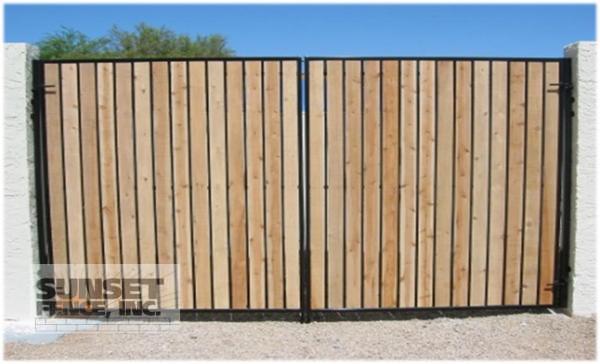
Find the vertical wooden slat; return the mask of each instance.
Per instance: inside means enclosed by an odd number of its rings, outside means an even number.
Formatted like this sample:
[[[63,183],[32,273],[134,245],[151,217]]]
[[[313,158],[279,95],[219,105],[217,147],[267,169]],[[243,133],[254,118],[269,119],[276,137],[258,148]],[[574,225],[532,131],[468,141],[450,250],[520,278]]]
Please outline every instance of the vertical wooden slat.
[[[154,217],[154,199],[152,167],[153,162],[152,149],[152,132],[150,98],[150,63],[134,63],[134,78],[135,127],[137,180],[137,194],[140,249],[141,277],[145,279],[156,279],[156,269],[154,265],[156,261],[156,249]],[[143,286],[142,297],[144,302],[149,298],[149,293],[147,286]]]
[[[228,241],[226,168],[225,117],[224,62],[220,61],[208,62],[208,75],[209,89],[208,100],[209,104],[210,144],[211,191],[212,207],[212,224],[213,238],[212,243],[213,265],[213,284],[215,308],[229,308],[229,300]]]
[[[325,279],[324,275],[325,253],[325,226],[324,221],[325,217],[324,170],[325,151],[324,128],[324,94],[323,90],[324,84],[324,65],[322,61],[310,61],[309,66],[310,81],[309,85],[310,101],[309,110],[309,169],[309,186],[310,202],[309,209],[310,217],[309,226],[310,256],[311,308],[325,308]]]
[[[504,304],[509,305],[519,304],[520,288],[521,257],[523,202],[524,157],[525,139],[525,62],[511,62],[509,69],[509,130],[508,189],[507,193],[509,197],[507,203],[506,251],[505,256],[506,262],[505,273]]]
[[[347,182],[346,191],[346,269],[345,273],[346,281],[346,308],[359,308],[361,304],[361,289],[362,285],[361,268],[361,236],[362,204],[361,200],[362,190],[361,180],[362,172],[361,150],[362,138],[361,128],[362,116],[361,91],[362,87],[361,80],[361,61],[345,61],[345,76],[346,92],[345,96],[346,108],[346,178]]]
[[[265,138],[266,200],[267,252],[268,261],[267,265],[268,303],[268,308],[283,308],[283,281],[282,210],[282,200],[281,187],[282,183],[281,158],[281,119],[280,100],[281,94],[279,61],[264,62],[264,78],[265,134]]]
[[[71,278],[81,279],[86,277],[85,266],[85,243],[84,238],[82,188],[80,141],[79,112],[78,87],[78,69],[76,64],[61,64],[62,80],[61,78],[63,121],[64,153],[64,171],[66,198],[66,207],[67,231],[69,242],[69,248],[70,272]],[[82,307],[86,300],[87,292],[78,291],[71,296],[73,306]]]
[[[189,162],[188,111],[187,88],[187,70],[185,62],[175,62],[170,64],[171,68],[171,105],[173,145],[172,145],[174,176],[175,231],[176,241],[176,258],[179,266],[178,275],[178,307],[188,309],[193,308],[194,295],[193,288],[191,225],[190,197]]]
[[[507,86],[508,69],[507,62],[492,62],[491,129],[492,135],[490,149],[491,156],[490,193],[490,215],[488,264],[487,293],[487,305],[502,305],[503,272],[504,266],[504,225],[506,210],[505,211],[507,161],[506,157],[507,149],[507,135],[508,131],[507,116],[508,91]]]
[[[284,210],[285,262],[286,292],[286,300],[287,308],[300,308],[300,266],[299,261],[300,235],[299,196],[298,192],[300,180],[298,165],[299,160],[298,119],[298,63],[294,61],[283,61],[282,71],[283,83],[283,133],[284,153],[283,157],[284,179]]]
[[[399,153],[399,68],[398,61],[383,61],[382,66],[383,93],[382,98],[383,139],[382,180],[382,210],[382,257],[381,306],[389,308],[397,306],[398,248],[397,240],[399,217],[398,201]]]
[[[440,61],[436,64],[438,68],[437,91],[437,127],[436,206],[435,277],[435,296],[434,305],[439,307],[450,306],[450,292],[451,284],[450,279],[451,273],[450,269],[451,251],[452,201],[452,169],[453,163],[452,159],[454,144],[453,145],[454,104],[453,61]]]
[[[526,148],[527,152],[526,159],[526,175],[525,206],[523,252],[522,293],[521,304],[526,305],[535,305],[537,301],[538,257],[540,220],[541,179],[542,163],[542,129],[543,123],[542,119],[543,71],[543,63],[528,63],[527,95],[527,131]]]
[[[116,120],[118,171],[119,199],[123,268],[123,275],[125,279],[135,280],[139,277],[137,268],[138,258],[137,223],[135,193],[135,173],[134,149],[132,92],[131,83],[132,72],[130,63],[115,63]]]
[[[420,65],[420,93],[419,98],[420,102],[419,109],[420,117],[419,140],[419,174],[418,207],[419,211],[418,244],[419,255],[418,268],[418,290],[417,303],[419,307],[431,307],[433,303],[433,270],[434,248],[435,190],[435,146],[436,140],[435,129],[436,125],[435,104],[435,61],[422,61]]]
[[[559,63],[547,63],[545,67],[544,102],[544,146],[542,203],[540,256],[539,304],[546,305],[552,304],[554,298],[553,289],[555,262],[557,210],[557,184],[559,148],[559,90],[557,84],[559,80]]]
[[[212,304],[211,287],[211,257],[210,246],[211,232],[209,210],[208,151],[206,89],[206,62],[189,62],[190,122],[191,164],[192,189],[193,233],[194,239],[193,243],[194,251],[195,273],[196,307],[202,309],[211,308]]]
[[[88,269],[88,278],[95,280],[103,278],[103,272],[102,268],[103,258],[101,223],[100,195],[98,161],[98,146],[96,102],[96,88],[95,65],[91,63],[80,63],[80,94],[79,92],[81,115],[82,168],[83,185],[85,228],[85,235]],[[90,288],[90,298],[99,302],[103,301],[100,287],[95,283],[93,293]]]
[[[380,129],[381,125],[380,106],[380,66],[379,61],[364,61],[364,103],[363,107],[364,121],[363,141],[364,145],[364,185],[363,252],[363,259],[364,269],[363,278],[364,292],[363,296],[365,308],[379,307],[379,268],[380,238],[379,234],[380,216],[380,195],[379,191],[380,177]]]
[[[400,307],[414,307],[415,303],[416,271],[416,231],[417,177],[417,94],[417,66],[416,61],[402,61],[401,68],[402,72],[401,115],[401,151],[400,172],[401,176],[400,187],[400,255],[401,259],[400,266]]]
[[[61,89],[61,83],[59,77],[59,64],[44,64],[44,83],[55,87],[45,89],[46,142],[47,151],[49,206],[50,210],[52,249],[53,263],[55,264],[54,271],[55,279],[63,279],[65,292],[69,292],[68,277],[68,268],[64,265],[68,264],[68,240],[66,230],[63,170],[64,171],[62,155],[63,155],[62,126],[60,97]],[[59,299],[57,301],[57,308],[68,307],[68,299]]]
[[[168,266],[175,263],[174,256],[173,211],[172,207],[173,201],[172,190],[170,133],[169,100],[169,75],[167,62],[152,62],[153,103],[154,143],[155,182],[156,216],[159,263],[159,276],[164,282],[161,288],[161,308],[177,308],[175,278],[176,271]]]
[[[472,174],[473,178],[472,194],[471,237],[470,306],[481,306],[485,304],[486,280],[487,268],[486,264],[487,250],[488,213],[489,203],[488,199],[490,148],[489,144],[490,118],[490,63],[486,61],[474,61],[473,100],[473,156]]]
[[[455,144],[455,182],[454,198],[455,202],[454,217],[453,258],[453,277],[452,288],[453,306],[466,306],[468,302],[469,249],[470,197],[471,155],[471,62],[456,62],[456,86]]]
[[[250,308],[265,308],[265,273],[264,228],[263,213],[264,209],[263,196],[263,185],[262,162],[263,158],[262,135],[262,100],[261,63],[257,61],[248,61],[246,65],[246,108],[247,112],[246,119],[247,134],[248,208],[249,259],[250,267]]]
[[[328,298],[327,307],[332,308],[343,308],[343,256],[344,252],[343,231],[344,227],[343,214],[343,113],[342,61],[327,61],[327,138],[327,159],[327,199],[327,250],[328,268],[327,272]]]
[[[244,152],[244,130],[243,107],[243,75],[242,62],[227,62],[226,66],[227,98],[227,106],[229,174],[229,214],[229,226],[231,246],[231,286],[232,308],[247,308],[247,299],[246,252],[246,229],[245,183],[244,172],[245,167]]]
[[[97,68],[98,108],[100,147],[100,178],[102,202],[102,213],[105,259],[107,265],[105,273],[107,279],[121,279],[119,265],[121,263],[119,225],[119,215],[117,195],[117,178],[115,140],[114,109],[113,65],[109,63],[98,63]],[[116,301],[109,301],[109,307],[116,307]]]

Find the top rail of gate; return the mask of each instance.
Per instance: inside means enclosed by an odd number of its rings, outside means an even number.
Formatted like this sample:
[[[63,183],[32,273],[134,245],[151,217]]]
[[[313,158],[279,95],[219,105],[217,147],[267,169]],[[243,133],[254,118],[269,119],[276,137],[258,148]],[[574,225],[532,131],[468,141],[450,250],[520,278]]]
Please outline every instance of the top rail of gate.
[[[52,60],[40,60],[36,62],[45,63],[100,63],[104,62],[109,63],[116,63],[121,62],[125,63],[134,62],[174,62],[197,61],[297,61],[302,59],[302,57],[291,57],[287,56],[279,57],[274,56],[260,57],[255,57],[252,56],[248,57],[143,57],[121,58],[72,58]]]
[[[96,63],[105,62],[109,63],[126,62],[169,62],[192,61],[280,61],[278,60],[286,61],[297,60],[306,61],[333,60],[399,60],[464,61],[521,61],[542,62],[563,61],[567,59],[563,57],[480,57],[426,56],[366,56],[362,57],[358,56],[308,56],[304,57],[282,56],[267,56],[263,57],[251,56],[236,56],[232,57],[142,57],[120,58],[71,58],[51,60],[37,60],[34,62],[47,63]]]
[[[354,61],[368,61],[372,60],[379,61],[391,60],[422,61],[513,61],[536,62],[558,62],[566,60],[568,58],[560,57],[462,57],[440,56],[423,56],[419,57],[405,56],[384,56],[380,57],[376,56],[369,56],[361,57],[351,56],[347,57],[341,56],[319,56],[315,57],[305,57],[304,61],[333,61],[337,60]]]

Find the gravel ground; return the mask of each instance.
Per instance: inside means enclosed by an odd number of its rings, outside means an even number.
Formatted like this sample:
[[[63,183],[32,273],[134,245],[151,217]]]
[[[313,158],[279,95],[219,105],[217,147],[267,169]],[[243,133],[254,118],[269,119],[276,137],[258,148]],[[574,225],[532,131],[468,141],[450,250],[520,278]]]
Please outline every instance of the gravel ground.
[[[127,333],[85,333],[67,334],[51,344],[35,345],[23,343],[5,343],[5,359],[566,359],[595,360],[595,320],[590,318],[571,318],[561,314],[516,314],[473,318],[440,318],[428,320],[341,322],[303,324],[283,322],[264,322],[242,323],[220,322],[185,322],[172,332],[139,334]]]

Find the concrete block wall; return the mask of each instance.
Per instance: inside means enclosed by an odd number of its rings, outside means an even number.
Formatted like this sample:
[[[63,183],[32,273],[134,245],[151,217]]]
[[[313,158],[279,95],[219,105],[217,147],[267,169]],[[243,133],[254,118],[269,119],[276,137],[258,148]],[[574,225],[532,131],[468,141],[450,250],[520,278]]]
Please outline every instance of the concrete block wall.
[[[34,263],[38,262],[34,156],[34,142],[33,125],[31,115],[33,110],[32,103],[33,90],[32,79],[32,60],[38,57],[38,48],[24,43],[5,43],[4,48],[4,219],[4,320],[31,320],[36,316],[35,281]]]
[[[573,125],[573,148],[571,210],[571,237],[570,266],[572,270],[570,276],[570,288],[569,307],[572,314],[588,316],[595,314],[596,310],[596,204],[596,101],[596,42],[576,42],[565,47],[565,57],[571,58],[572,66],[573,96],[575,100],[573,106],[574,115],[572,119]]]

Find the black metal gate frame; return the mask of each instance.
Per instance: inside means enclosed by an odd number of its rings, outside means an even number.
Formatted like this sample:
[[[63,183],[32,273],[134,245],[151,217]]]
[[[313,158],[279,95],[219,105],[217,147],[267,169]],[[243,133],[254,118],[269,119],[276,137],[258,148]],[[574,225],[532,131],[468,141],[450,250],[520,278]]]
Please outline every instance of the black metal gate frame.
[[[461,317],[507,314],[521,312],[544,313],[550,309],[561,310],[567,308],[568,294],[570,235],[572,148],[572,105],[571,60],[566,58],[519,58],[505,57],[497,58],[475,57],[305,57],[301,58],[285,57],[233,57],[229,58],[162,58],[99,59],[72,59],[45,61],[33,60],[33,107],[37,227],[40,264],[52,264],[49,202],[44,96],[47,85],[44,85],[44,63],[114,62],[167,61],[236,61],[297,60],[298,64],[298,116],[299,165],[300,267],[300,309],[183,309],[179,311],[182,320],[191,321],[255,321],[259,320],[312,322],[316,321],[410,319],[416,318]],[[557,191],[558,217],[555,261],[554,300],[553,305],[529,305],[464,307],[344,309],[312,309],[310,303],[310,261],[309,214],[310,193],[308,189],[310,152],[309,143],[310,120],[309,115],[309,89],[310,77],[308,63],[317,60],[351,60],[364,61],[368,60],[459,61],[516,61],[559,62],[560,117],[559,124],[559,182]],[[42,314],[42,309],[38,306],[38,314]]]

